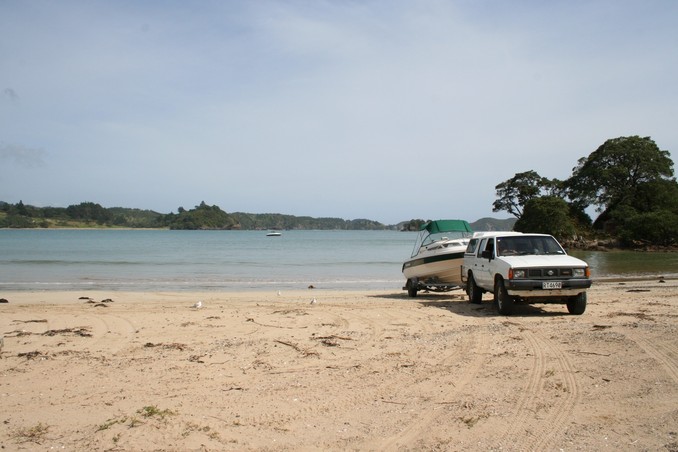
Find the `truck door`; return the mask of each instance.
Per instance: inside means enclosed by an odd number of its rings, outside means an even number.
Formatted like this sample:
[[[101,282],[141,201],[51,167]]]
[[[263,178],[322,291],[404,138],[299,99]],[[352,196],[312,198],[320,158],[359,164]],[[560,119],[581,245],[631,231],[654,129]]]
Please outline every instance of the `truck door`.
[[[484,251],[488,251],[494,259],[494,237],[483,239],[478,248],[474,263],[473,272],[475,276],[476,282],[478,285],[486,289],[491,289],[493,286],[493,279],[490,264],[491,261],[487,258],[482,257]]]

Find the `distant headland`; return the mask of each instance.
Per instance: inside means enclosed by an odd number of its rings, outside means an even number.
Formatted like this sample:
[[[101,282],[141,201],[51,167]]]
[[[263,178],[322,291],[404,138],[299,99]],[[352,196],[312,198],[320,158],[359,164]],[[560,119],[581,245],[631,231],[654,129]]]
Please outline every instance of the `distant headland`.
[[[66,207],[37,207],[24,204],[20,201],[16,204],[0,201],[0,228],[117,228],[191,230],[383,230],[416,231],[429,220],[419,219],[406,220],[392,225],[386,225],[377,221],[368,219],[357,219],[347,220],[343,218],[299,216],[276,213],[260,213],[226,212],[216,205],[209,205],[203,202],[191,209],[178,208],[177,213],[164,214],[150,210],[119,207],[106,208],[94,202],[84,202]],[[516,218],[503,219],[483,218],[469,224],[475,231],[499,230],[511,230]]]

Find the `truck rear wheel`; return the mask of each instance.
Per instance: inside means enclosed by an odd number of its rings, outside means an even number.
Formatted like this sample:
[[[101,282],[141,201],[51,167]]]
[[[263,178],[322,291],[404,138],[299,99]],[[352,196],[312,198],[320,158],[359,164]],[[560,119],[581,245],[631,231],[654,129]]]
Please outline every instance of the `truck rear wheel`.
[[[505,288],[504,283],[502,278],[496,278],[494,288],[494,300],[498,310],[499,314],[504,315],[510,315],[513,309],[514,301],[512,297],[508,293]]]
[[[567,300],[567,308],[569,313],[575,315],[580,315],[584,313],[586,309],[587,301],[587,297],[586,292],[583,292]]]
[[[473,274],[469,272],[467,287],[467,291],[469,298],[470,303],[479,304],[482,302],[482,292],[475,282]]]

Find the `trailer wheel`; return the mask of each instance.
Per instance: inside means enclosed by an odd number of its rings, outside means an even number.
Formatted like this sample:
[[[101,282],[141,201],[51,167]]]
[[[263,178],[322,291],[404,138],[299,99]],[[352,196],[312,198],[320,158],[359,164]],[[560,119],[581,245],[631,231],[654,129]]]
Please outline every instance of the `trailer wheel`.
[[[413,298],[417,296],[418,286],[418,281],[415,279],[408,279],[406,284],[407,292],[408,290],[408,295]]]

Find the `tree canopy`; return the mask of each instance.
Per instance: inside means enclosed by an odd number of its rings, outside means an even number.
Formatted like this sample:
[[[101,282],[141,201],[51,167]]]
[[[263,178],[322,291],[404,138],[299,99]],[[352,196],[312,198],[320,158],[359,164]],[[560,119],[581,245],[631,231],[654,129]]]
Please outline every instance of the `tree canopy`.
[[[16,205],[0,201],[0,228],[102,227],[151,228],[188,229],[195,230],[224,229],[240,229],[245,230],[268,229],[371,230],[397,229],[398,225],[388,226],[376,221],[367,219],[316,218],[305,216],[274,214],[227,213],[215,204],[211,206],[203,202],[189,210],[179,207],[176,213],[163,214],[149,210],[117,207],[105,208],[98,204],[86,202],[64,208],[56,207],[37,207],[26,205],[20,200]]]
[[[534,171],[521,172],[496,186],[498,200],[493,203],[493,211],[505,210],[518,218],[515,230],[550,233],[561,238],[568,235],[586,235],[589,230],[616,238],[624,245],[653,244],[666,246],[678,244],[678,184],[673,176],[673,162],[668,151],[660,149],[650,137],[629,136],[609,139],[588,156],[580,158],[570,177],[564,181],[544,178]],[[584,210],[592,205],[600,214],[593,224]]]
[[[232,229],[236,226],[236,222],[229,215],[216,205],[209,206],[203,200],[201,204],[188,211],[180,209],[179,214],[171,218],[168,224],[171,229],[196,230],[194,229],[215,230]]]
[[[498,198],[493,204],[493,212],[506,211],[519,219],[523,214],[523,210],[528,201],[540,196],[556,192],[561,182],[555,179],[552,180],[541,176],[534,170],[530,170],[522,173],[518,173],[511,178],[499,184],[495,187]]]
[[[521,232],[537,232],[550,234],[560,239],[570,239],[577,235],[577,229],[575,225],[575,221],[570,214],[570,208],[567,202],[560,197],[550,196],[544,196],[531,199],[526,203],[524,213],[513,226],[515,230]]]
[[[598,212],[633,200],[636,192],[645,184],[673,177],[673,164],[668,151],[661,150],[650,137],[631,136],[609,139],[588,156],[579,159],[578,164],[573,170],[572,176],[566,181],[566,185],[570,199],[585,206],[596,205]]]

